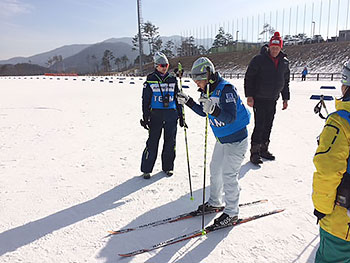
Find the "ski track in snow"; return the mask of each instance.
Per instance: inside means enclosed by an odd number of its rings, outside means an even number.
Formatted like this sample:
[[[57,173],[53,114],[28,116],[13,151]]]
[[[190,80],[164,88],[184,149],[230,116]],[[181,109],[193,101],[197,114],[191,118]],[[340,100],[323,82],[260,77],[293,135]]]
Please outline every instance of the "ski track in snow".
[[[143,80],[126,78],[121,84],[114,76],[113,83],[96,81],[83,77],[62,79],[41,77],[37,79],[0,78],[1,103],[0,114],[0,262],[8,263],[19,262],[37,263],[62,262],[216,262],[257,262],[261,263],[288,262],[298,263],[312,262],[318,245],[318,232],[311,199],[313,167],[312,159],[317,146],[316,139],[322,129],[324,121],[314,114],[313,109],[317,101],[308,99],[312,94],[339,95],[340,82],[291,81],[291,99],[288,110],[282,111],[281,99],[278,103],[270,146],[277,159],[272,162],[267,161],[259,168],[249,163],[247,154],[240,171],[241,203],[268,198],[268,203],[240,209],[241,217],[279,208],[286,208],[284,212],[241,225],[231,230],[226,229],[195,239],[130,258],[120,258],[117,254],[145,247],[201,228],[201,217],[153,228],[105,238],[107,231],[136,226],[196,209],[202,201],[204,140],[205,119],[185,107],[188,136],[194,202],[190,200],[183,128],[178,127],[175,175],[169,179],[161,172],[160,157],[162,137],[158,157],[151,180],[144,180],[140,175],[140,159],[148,134],[138,123],[141,116],[141,97]],[[184,91],[197,100],[199,95],[192,80]],[[208,165],[210,160],[215,140],[210,129],[208,135]],[[243,80],[231,79],[233,83],[244,101]],[[320,85],[336,86],[338,90],[319,90]],[[326,101],[328,112],[334,111],[334,101]],[[207,225],[216,215],[208,215],[205,220]],[[253,128],[253,119],[249,127],[249,135]],[[209,165],[206,180],[209,185]],[[208,187],[206,191],[207,198],[210,192]]]

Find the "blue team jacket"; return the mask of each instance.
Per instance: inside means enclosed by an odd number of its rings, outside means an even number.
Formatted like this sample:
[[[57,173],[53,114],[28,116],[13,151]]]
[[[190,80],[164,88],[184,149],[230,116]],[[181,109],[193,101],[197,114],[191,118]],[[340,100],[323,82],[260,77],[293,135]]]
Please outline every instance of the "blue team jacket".
[[[216,108],[214,112],[208,116],[210,125],[215,136],[220,143],[230,143],[240,141],[246,138],[248,135],[246,126],[250,123],[250,114],[242,102],[234,86],[222,78],[218,76],[217,84],[214,90],[210,94],[211,100],[216,104]],[[192,99],[186,104],[194,111],[201,116],[206,116],[202,109],[202,105],[197,104]]]
[[[175,77],[167,73],[162,77],[159,72],[156,70],[147,76],[147,79],[144,85],[142,97],[142,108],[144,117],[149,117],[152,109],[169,110],[177,110],[180,117],[182,112],[181,108],[177,103],[175,97],[178,92],[177,81]],[[165,107],[163,101],[164,97],[168,97],[169,101],[168,107]]]

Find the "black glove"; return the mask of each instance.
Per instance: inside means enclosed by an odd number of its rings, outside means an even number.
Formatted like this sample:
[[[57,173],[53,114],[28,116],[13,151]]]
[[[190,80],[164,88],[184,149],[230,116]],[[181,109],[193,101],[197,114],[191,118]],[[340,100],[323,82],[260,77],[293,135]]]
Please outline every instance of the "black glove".
[[[185,127],[187,130],[188,127],[183,117],[179,117],[179,123],[180,127]]]
[[[145,117],[142,119],[140,119],[140,123],[142,127],[143,127],[147,130],[151,129],[150,128],[150,122],[149,118],[145,118]]]
[[[315,224],[318,224],[321,219],[327,215],[323,213],[318,211],[319,210],[314,209],[314,214],[317,218],[317,223]]]

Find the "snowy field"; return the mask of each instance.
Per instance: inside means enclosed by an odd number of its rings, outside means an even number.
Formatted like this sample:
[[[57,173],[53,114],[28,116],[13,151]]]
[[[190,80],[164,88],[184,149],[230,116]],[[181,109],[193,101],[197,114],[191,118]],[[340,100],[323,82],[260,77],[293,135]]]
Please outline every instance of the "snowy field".
[[[21,262],[32,263],[71,262],[148,262],[152,263],[181,262],[189,263],[208,262],[270,263],[285,262],[313,262],[319,239],[311,198],[313,167],[312,159],[317,146],[316,139],[322,129],[324,121],[314,114],[313,109],[317,101],[309,99],[312,94],[339,95],[339,82],[291,81],[291,99],[288,110],[282,111],[281,99],[278,104],[271,139],[271,150],[276,156],[276,161],[266,162],[259,169],[249,163],[248,153],[240,171],[241,203],[268,198],[268,203],[240,209],[241,216],[264,212],[278,208],[285,208],[285,212],[243,224],[232,229],[227,229],[130,258],[120,258],[118,254],[146,247],[179,235],[201,229],[201,217],[149,229],[106,238],[109,230],[136,226],[196,209],[202,201],[204,138],[205,119],[200,117],[186,107],[186,112],[194,202],[190,200],[183,128],[178,127],[175,175],[169,178],[162,174],[159,155],[151,179],[146,181],[141,177],[140,160],[148,134],[139,124],[141,109],[142,80],[127,78],[123,80],[99,78],[94,79],[79,77],[36,77],[1,77],[0,83],[0,262],[8,263]],[[184,91],[197,100],[198,94],[193,81],[183,83],[191,87]],[[208,140],[208,157],[209,162],[215,141],[210,129]],[[243,98],[243,79],[231,79],[237,88]],[[338,90],[320,90],[321,85],[334,85]],[[328,111],[334,111],[334,101],[326,102]],[[213,220],[215,216],[206,216],[206,224]],[[249,126],[250,135],[253,128],[252,122]],[[207,184],[209,181],[209,169],[207,169]]]

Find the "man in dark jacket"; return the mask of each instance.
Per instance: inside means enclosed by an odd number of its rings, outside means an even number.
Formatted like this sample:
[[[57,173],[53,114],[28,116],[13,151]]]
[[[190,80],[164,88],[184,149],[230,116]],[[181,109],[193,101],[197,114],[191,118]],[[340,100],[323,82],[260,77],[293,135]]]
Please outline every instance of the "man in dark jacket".
[[[283,103],[282,111],[288,108],[288,100],[290,99],[289,86],[290,75],[289,64],[285,54],[281,50],[283,45],[283,41],[278,32],[275,32],[268,45],[263,46],[259,55],[255,56],[251,61],[245,75],[244,88],[248,106],[253,107],[255,124],[254,130],[251,139],[251,152],[250,161],[255,164],[262,164],[262,158],[270,160],[274,160],[275,156],[268,151],[271,130],[276,110],[276,103],[281,92]]]
[[[167,58],[162,52],[157,52],[154,56],[155,71],[147,76],[147,80],[144,84],[142,98],[142,104],[143,118],[140,122],[143,127],[149,131],[149,137],[146,143],[146,147],[143,152],[142,157],[141,170],[145,179],[149,179],[157,157],[159,141],[163,129],[164,131],[164,141],[162,155],[162,169],[167,176],[172,176],[173,172],[175,155],[175,148],[177,128],[177,121],[179,117],[180,125],[182,128],[184,125],[182,114],[182,107],[179,106],[175,97],[179,91],[176,78],[168,73],[169,63]]]

